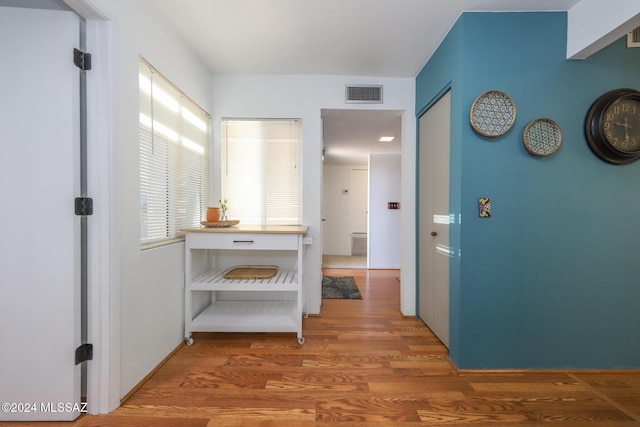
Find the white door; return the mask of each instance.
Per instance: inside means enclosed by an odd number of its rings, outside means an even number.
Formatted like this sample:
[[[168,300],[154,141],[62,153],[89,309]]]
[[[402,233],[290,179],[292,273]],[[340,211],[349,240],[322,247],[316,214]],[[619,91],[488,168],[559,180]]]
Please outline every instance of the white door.
[[[449,260],[450,256],[449,239],[449,192],[450,150],[450,111],[451,99],[449,91],[419,119],[419,147],[418,192],[419,263],[418,272],[419,316],[447,347],[449,346]]]
[[[0,402],[0,420],[74,420],[79,414],[81,365],[75,365],[75,350],[80,344],[80,219],[74,215],[74,198],[79,195],[79,71],[73,64],[73,48],[77,47],[79,38],[79,18],[71,12],[0,7],[0,82],[0,195],[2,202],[0,212]]]

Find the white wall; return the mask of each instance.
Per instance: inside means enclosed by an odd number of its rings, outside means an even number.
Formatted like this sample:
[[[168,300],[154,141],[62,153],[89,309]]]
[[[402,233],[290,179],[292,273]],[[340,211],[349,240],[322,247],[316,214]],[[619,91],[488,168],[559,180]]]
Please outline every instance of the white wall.
[[[369,155],[369,180],[370,191],[369,198],[369,225],[368,244],[369,268],[401,268],[401,210],[390,210],[387,206],[388,202],[400,202],[402,197],[401,192],[401,155]]]
[[[351,232],[367,232],[367,219],[365,213],[364,225],[354,228],[354,224],[361,224],[363,220],[354,218],[354,199],[367,198],[368,186],[366,182],[361,186],[359,180],[354,181],[352,177],[354,169],[366,173],[367,169],[365,166],[324,165],[323,170],[323,231],[322,254],[327,255],[351,255]],[[362,209],[367,210],[366,200]],[[347,194],[342,192],[347,189]]]
[[[120,397],[127,393],[181,343],[184,333],[183,279],[184,275],[184,244],[180,243],[147,251],[140,251],[139,202],[138,102],[138,60],[141,55],[204,109],[211,112],[211,76],[206,68],[145,1],[115,0],[92,0],[92,4],[110,21],[114,37],[111,46],[112,66],[114,128],[110,137],[116,157],[111,170],[116,182],[111,199],[115,207],[112,233],[113,241],[118,242],[114,255],[114,263],[120,264],[112,271],[119,271],[119,276],[113,280],[114,293],[120,293],[119,308],[117,301],[111,309],[114,314],[119,310],[120,326]],[[104,66],[100,61],[94,61],[93,68]]]
[[[401,293],[401,309],[405,315],[415,315],[415,250],[414,246],[415,222],[413,215],[415,203],[415,78],[384,78],[308,75],[271,75],[267,76],[213,76],[213,98],[214,154],[214,184],[219,190],[220,182],[220,118],[226,117],[301,118],[303,122],[303,222],[309,226],[309,234],[315,243],[308,247],[306,254],[305,271],[306,300],[305,309],[310,314],[320,313],[321,300],[322,250],[319,240],[321,239],[322,171],[321,108],[332,108],[392,109],[406,111],[403,121],[403,157],[402,198],[403,230],[404,241],[402,259],[403,289]],[[345,84],[384,84],[384,104],[361,105],[344,103]]]

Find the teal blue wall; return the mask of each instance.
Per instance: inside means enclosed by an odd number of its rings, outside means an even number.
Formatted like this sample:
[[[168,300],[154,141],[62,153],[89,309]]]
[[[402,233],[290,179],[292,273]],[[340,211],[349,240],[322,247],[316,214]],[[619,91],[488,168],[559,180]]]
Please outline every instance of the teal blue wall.
[[[640,49],[627,49],[623,39],[583,61],[566,60],[566,13],[539,13],[464,13],[416,80],[416,111],[419,116],[446,87],[452,89],[451,187],[451,245],[456,255],[451,261],[451,318],[450,357],[461,368],[640,368],[640,162],[622,166],[609,165],[596,157],[589,149],[584,136],[584,118],[592,102],[604,92],[621,87],[640,88]],[[485,138],[474,132],[469,123],[469,110],[475,98],[491,88],[507,92],[517,105],[517,122],[507,134],[497,138]],[[522,132],[531,119],[550,117],[562,127],[563,145],[555,155],[543,158],[530,155],[523,146]],[[477,198],[492,197],[492,218],[478,218]]]

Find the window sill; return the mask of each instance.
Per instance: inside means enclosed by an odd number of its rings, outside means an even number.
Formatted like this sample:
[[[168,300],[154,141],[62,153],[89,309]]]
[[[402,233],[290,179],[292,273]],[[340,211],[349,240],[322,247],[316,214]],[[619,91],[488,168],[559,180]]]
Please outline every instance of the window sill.
[[[185,237],[183,236],[182,236],[174,238],[160,241],[141,244],[140,251],[144,251],[170,245],[172,244],[184,242],[185,241]]]

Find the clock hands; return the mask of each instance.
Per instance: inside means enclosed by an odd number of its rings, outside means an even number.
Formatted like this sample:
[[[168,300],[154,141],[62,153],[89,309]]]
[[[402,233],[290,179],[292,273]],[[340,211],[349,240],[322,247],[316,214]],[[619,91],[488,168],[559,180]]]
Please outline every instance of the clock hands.
[[[625,138],[628,144],[629,140],[629,130],[632,126],[628,123],[628,117],[625,117],[624,119],[624,123],[620,122],[615,122],[613,123],[617,126],[623,127],[625,130]]]
[[[615,125],[623,127],[626,129],[632,128],[630,124],[628,124],[628,119],[626,116],[625,119],[624,123],[620,122],[614,122]]]

